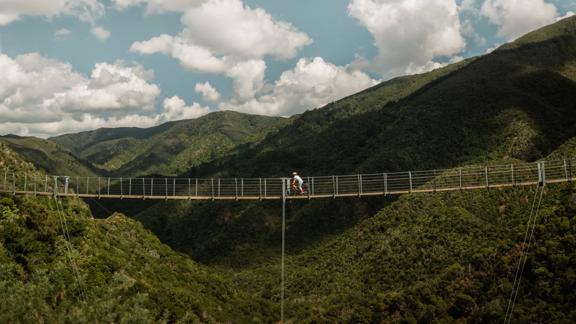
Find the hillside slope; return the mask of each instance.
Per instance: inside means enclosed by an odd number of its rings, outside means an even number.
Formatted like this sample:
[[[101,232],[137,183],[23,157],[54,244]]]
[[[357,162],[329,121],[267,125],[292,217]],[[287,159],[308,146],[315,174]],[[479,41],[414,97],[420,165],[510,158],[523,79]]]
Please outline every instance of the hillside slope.
[[[77,157],[69,151],[59,145],[48,140],[32,137],[22,137],[10,135],[0,136],[0,142],[12,149],[27,160],[32,163],[39,169],[47,173],[55,175],[88,176],[92,176],[96,174],[103,174],[104,172],[92,166],[89,162]]]
[[[425,74],[392,80],[323,108],[304,113],[290,124],[243,153],[195,168],[189,173],[193,176],[289,176],[292,169],[301,170],[303,175],[344,174],[355,172],[387,172],[401,170],[452,167],[469,163],[485,163],[515,160],[532,160],[544,157],[576,136],[576,16],[519,39],[513,49],[502,48],[491,54]],[[232,204],[163,202],[143,210],[128,213],[141,221],[168,244],[205,262],[221,261],[225,263],[252,260],[268,247],[278,248],[278,205],[240,203]],[[291,234],[303,249],[328,235],[335,235],[370,216],[389,201],[378,199],[350,200],[331,202],[292,203],[298,214]],[[399,92],[404,98],[393,97]],[[165,210],[174,211],[166,215]]]
[[[276,308],[263,299],[248,299],[227,280],[222,273],[198,264],[186,257],[171,250],[137,222],[117,213],[105,219],[94,219],[82,201],[75,199],[63,200],[60,213],[54,200],[40,197],[11,197],[0,195],[0,323],[27,322],[117,322],[128,323],[187,322],[259,322],[274,315],[270,312]],[[36,172],[32,166],[4,145],[0,144],[0,165],[16,170]],[[65,227],[67,235],[62,234]]]
[[[94,165],[119,175],[126,176],[153,174],[176,175],[204,162],[208,162],[225,155],[242,145],[260,141],[267,135],[288,123],[289,119],[282,118],[248,115],[235,112],[215,112],[197,119],[172,122],[146,129],[132,128],[104,129],[55,137],[49,139],[71,150],[80,157],[93,163]]]
[[[393,80],[320,109],[306,112],[291,124],[243,154],[227,158],[215,165],[207,165],[193,172],[201,174],[229,170],[229,174],[239,174],[276,176],[289,174],[290,170],[297,169],[309,174],[329,174],[359,171],[370,172],[438,168],[496,159],[510,159],[533,160],[545,156],[568,139],[576,135],[576,17],[571,17],[528,35],[487,55],[473,59],[426,74]],[[404,91],[395,92],[403,79],[409,84],[400,86]],[[346,118],[336,118],[340,114]]]

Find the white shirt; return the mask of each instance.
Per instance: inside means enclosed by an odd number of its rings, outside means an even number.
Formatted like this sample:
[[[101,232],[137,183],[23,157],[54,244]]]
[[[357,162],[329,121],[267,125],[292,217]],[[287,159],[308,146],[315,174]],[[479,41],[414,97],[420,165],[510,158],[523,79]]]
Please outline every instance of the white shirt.
[[[294,177],[294,181],[295,180],[300,184],[298,185],[302,185],[303,181],[301,177],[299,175],[295,175]]]

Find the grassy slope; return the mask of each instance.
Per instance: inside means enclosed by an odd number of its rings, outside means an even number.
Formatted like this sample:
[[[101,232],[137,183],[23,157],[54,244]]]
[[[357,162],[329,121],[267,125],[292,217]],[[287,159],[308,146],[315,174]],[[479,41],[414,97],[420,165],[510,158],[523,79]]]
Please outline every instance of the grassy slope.
[[[258,299],[246,299],[242,292],[234,288],[227,279],[217,272],[195,263],[185,256],[173,251],[138,223],[118,213],[106,219],[93,219],[89,211],[81,201],[73,199],[66,200],[63,205],[64,212],[63,216],[70,234],[71,254],[78,268],[85,292],[85,299],[81,298],[64,238],[61,231],[61,221],[53,201],[45,198],[11,197],[0,196],[0,322],[136,322],[141,323],[180,322],[259,322],[262,317],[269,318],[274,307]],[[0,144],[0,165],[13,169],[36,172],[31,165],[5,146]]]
[[[47,140],[33,137],[21,137],[9,135],[7,136],[0,136],[0,142],[14,150],[28,161],[33,163],[37,168],[49,174],[64,175],[90,176],[102,172],[93,167],[87,162],[77,157],[67,150],[57,144]]]
[[[50,139],[72,150],[79,156],[92,162],[96,165],[123,176],[145,174],[177,175],[194,166],[221,157],[241,145],[259,141],[271,132],[287,124],[290,120],[282,118],[248,115],[235,112],[216,112],[197,119],[173,122],[147,129],[128,128],[112,129],[101,129],[93,131],[56,137]]]

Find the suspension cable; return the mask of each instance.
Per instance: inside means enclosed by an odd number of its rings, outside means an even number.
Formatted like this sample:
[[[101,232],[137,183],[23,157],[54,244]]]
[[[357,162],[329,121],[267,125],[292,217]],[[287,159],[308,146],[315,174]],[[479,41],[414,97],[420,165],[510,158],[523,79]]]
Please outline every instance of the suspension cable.
[[[532,240],[542,200],[544,191],[544,186],[538,185],[535,192],[532,205],[522,246],[521,247],[521,252],[517,267],[513,285],[505,317],[505,323],[510,323],[513,313],[523,274],[527,261],[528,255]]]
[[[54,199],[56,206],[62,231],[64,236],[66,248],[66,254],[72,268],[72,271],[74,276],[80,293],[80,297],[85,303],[87,302],[85,290],[82,283],[78,267],[73,257],[73,253],[70,236],[68,228],[66,219],[64,213],[64,209],[61,201],[57,193],[54,194]]]

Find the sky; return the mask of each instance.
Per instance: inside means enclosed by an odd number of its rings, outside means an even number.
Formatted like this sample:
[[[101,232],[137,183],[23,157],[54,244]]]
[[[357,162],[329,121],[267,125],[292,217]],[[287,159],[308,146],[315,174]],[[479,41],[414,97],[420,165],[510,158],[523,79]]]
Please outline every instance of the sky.
[[[289,116],[319,107],[396,76],[425,72],[473,56],[481,55],[530,31],[572,15],[576,12],[576,0],[181,0],[0,0],[0,134],[46,137],[107,127],[151,127],[168,121],[196,118],[213,111],[231,110],[260,115]]]

